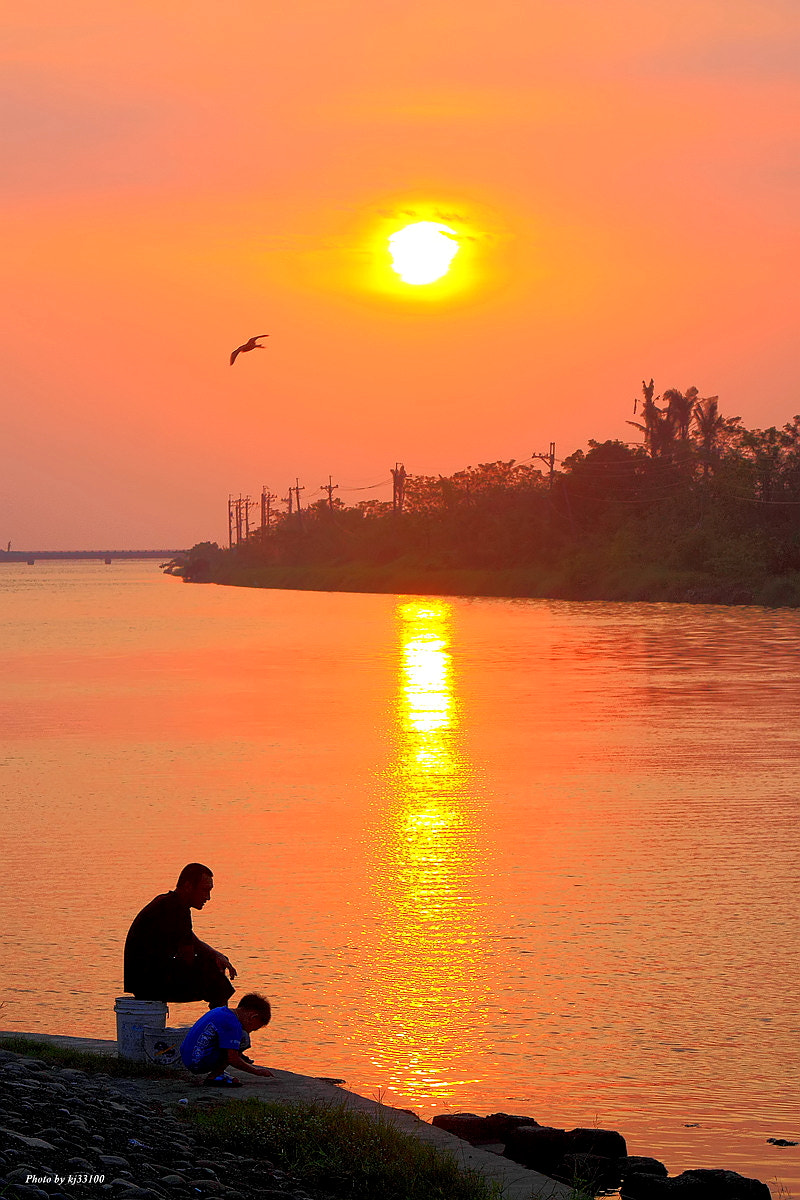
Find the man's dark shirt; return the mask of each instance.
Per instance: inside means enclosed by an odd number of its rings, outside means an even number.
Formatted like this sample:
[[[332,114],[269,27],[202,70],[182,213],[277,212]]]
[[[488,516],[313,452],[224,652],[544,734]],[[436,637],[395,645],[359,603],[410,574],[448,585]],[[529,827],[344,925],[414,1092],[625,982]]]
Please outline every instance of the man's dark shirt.
[[[172,961],[179,950],[191,947],[192,955],[197,944],[192,929],[190,906],[173,891],[155,897],[135,918],[127,935],[124,953],[124,990],[141,999],[167,1000],[167,982],[172,970]]]

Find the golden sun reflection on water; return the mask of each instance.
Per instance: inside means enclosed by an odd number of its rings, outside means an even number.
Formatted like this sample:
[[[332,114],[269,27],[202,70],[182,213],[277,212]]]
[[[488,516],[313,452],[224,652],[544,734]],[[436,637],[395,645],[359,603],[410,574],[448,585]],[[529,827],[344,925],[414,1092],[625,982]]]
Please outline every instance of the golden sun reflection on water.
[[[434,1103],[455,1095],[469,1073],[469,1060],[483,1045],[486,1008],[479,810],[471,767],[464,753],[451,651],[451,605],[436,599],[398,602],[398,674],[393,716],[393,759],[383,778],[381,814],[374,844],[374,885],[380,922],[367,1007],[372,1014],[372,1059],[382,1085],[412,1100]]]

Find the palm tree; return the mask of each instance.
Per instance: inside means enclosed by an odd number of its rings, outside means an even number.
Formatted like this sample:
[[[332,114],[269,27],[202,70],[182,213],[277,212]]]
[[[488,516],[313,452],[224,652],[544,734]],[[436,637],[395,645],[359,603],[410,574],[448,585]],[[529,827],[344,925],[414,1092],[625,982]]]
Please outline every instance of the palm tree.
[[[645,446],[652,457],[656,457],[664,453],[666,442],[671,439],[667,435],[665,420],[666,412],[658,407],[653,398],[654,382],[651,377],[650,383],[641,382],[644,399],[642,410],[643,423],[635,421],[626,422],[643,432]],[[637,410],[635,402],[634,412]]]
[[[727,420],[718,412],[718,396],[697,399],[694,405],[693,414],[695,429],[700,441],[700,452],[703,465],[703,478],[707,479],[712,463],[719,458],[720,436],[727,425]]]
[[[692,419],[694,408],[698,398],[698,391],[697,387],[690,387],[685,394],[676,389],[670,389],[664,392],[662,399],[668,403],[666,415],[674,436],[681,441],[686,441],[688,437],[690,424]]]

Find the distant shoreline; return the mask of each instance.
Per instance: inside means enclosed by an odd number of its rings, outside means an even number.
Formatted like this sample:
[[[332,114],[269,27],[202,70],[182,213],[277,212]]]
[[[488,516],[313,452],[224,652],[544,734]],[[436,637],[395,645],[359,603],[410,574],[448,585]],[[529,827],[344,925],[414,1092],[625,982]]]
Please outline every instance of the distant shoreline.
[[[32,560],[91,560],[111,558],[112,560],[147,559],[160,559],[165,560],[185,554],[185,550],[165,549],[153,550],[90,550],[68,551],[37,550],[25,551],[0,551],[0,563],[28,563]]]
[[[493,570],[417,567],[406,564],[318,566],[261,566],[237,564],[225,559],[213,564],[206,573],[193,574],[186,582],[207,582],[230,586],[291,590],[449,596],[465,598],[505,598],[551,600],[702,604],[800,608],[800,573],[747,580],[721,579],[694,573],[676,573],[651,567],[639,571],[585,572],[512,568]],[[174,567],[170,573],[182,575],[181,567]]]

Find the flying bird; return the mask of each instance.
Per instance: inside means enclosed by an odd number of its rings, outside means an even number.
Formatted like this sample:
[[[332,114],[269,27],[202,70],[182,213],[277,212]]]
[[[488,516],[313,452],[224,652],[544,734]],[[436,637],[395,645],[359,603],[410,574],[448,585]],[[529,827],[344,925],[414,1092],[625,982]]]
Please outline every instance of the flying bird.
[[[269,337],[269,334],[253,336],[245,343],[236,348],[232,353],[230,357],[230,365],[233,365],[238,354],[242,352],[247,352],[256,349],[260,349],[267,348],[257,343],[259,338]]]

